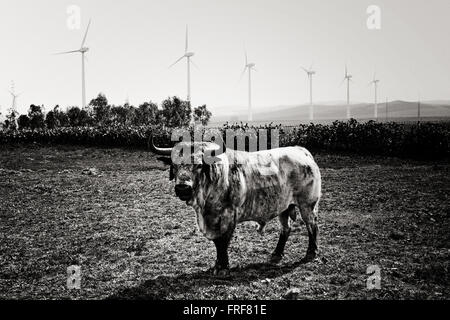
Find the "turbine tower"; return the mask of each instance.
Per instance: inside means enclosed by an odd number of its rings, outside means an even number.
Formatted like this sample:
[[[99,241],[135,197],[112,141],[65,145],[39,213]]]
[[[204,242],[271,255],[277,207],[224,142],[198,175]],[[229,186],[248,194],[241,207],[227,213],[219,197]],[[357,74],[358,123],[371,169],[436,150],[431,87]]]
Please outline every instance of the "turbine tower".
[[[91,22],[91,20],[89,20],[80,48],[80,49],[76,50],[58,53],[56,54],[64,54],[77,53],[81,53],[81,62],[82,86],[82,108],[86,107],[86,98],[85,77],[85,53],[90,50],[89,49],[89,48],[84,46],[87,36],[88,32]]]
[[[373,79],[369,84],[369,85],[373,84],[374,86],[374,118],[377,119],[378,117],[378,111],[377,94],[378,84],[380,80],[376,79],[376,74],[374,73]]]
[[[386,123],[388,119],[388,98],[386,97],[385,107],[386,111],[385,109],[386,115]]]
[[[310,97],[309,116],[309,120],[312,121],[314,120],[313,104],[312,91],[312,80],[313,74],[314,76],[316,72],[312,70],[312,63],[309,69],[307,69],[303,67],[302,68],[306,73],[309,81]]]
[[[417,108],[418,106],[417,112],[417,116],[419,124],[421,121],[421,103],[420,94],[419,92],[418,99],[418,103]]]
[[[193,55],[194,57],[194,52],[189,52],[188,49],[188,26],[186,26],[185,45],[185,52],[183,56],[182,56],[171,65],[168,67],[170,68],[177,64],[180,61],[184,58],[186,58],[187,64],[187,101],[189,101],[190,103],[191,97],[191,93],[190,72],[190,68],[191,62],[195,67],[195,63],[192,60]]]
[[[241,79],[242,78],[247,70],[248,70],[248,122],[253,121],[252,104],[252,99],[251,92],[252,94],[251,87],[251,71],[254,70],[256,71],[255,67],[255,63],[249,63],[248,61],[247,52],[245,52],[245,65],[241,75]]]
[[[351,76],[348,72],[347,64],[345,67],[345,75],[343,80],[341,84],[345,81],[347,81],[347,108],[346,112],[347,116],[347,119],[350,119],[351,115],[350,108],[350,82],[352,78],[352,74]]]

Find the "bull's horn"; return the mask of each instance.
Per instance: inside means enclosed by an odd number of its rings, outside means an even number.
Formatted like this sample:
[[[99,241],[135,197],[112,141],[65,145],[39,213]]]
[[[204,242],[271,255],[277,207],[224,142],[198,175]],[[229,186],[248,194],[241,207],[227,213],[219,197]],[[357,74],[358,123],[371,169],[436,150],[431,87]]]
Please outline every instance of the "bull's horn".
[[[171,156],[172,150],[174,148],[160,148],[155,146],[153,142],[153,136],[150,136],[149,140],[149,144],[150,150],[156,154],[160,155]]]

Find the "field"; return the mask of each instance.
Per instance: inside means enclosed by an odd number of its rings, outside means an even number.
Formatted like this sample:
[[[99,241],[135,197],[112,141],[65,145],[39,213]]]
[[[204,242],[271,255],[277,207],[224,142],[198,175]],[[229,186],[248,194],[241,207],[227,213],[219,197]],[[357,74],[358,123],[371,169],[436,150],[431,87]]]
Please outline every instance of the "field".
[[[450,249],[449,211],[450,205],[450,165],[448,161],[432,162],[350,155],[314,154],[323,174],[323,197],[320,207],[320,256],[316,261],[305,264],[299,263],[307,248],[307,232],[298,220],[287,244],[285,257],[279,266],[267,265],[265,260],[275,246],[278,238],[278,223],[274,220],[267,227],[265,235],[260,236],[251,223],[239,225],[230,248],[231,278],[217,279],[205,271],[215,262],[215,246],[198,232],[192,210],[173,196],[173,186],[169,183],[167,167],[151,153],[114,148],[108,149],[64,146],[56,147],[42,147],[36,144],[25,147],[3,147],[0,154],[0,298],[57,299],[282,299],[290,288],[299,288],[299,299],[450,299],[449,273]],[[71,265],[79,265],[82,269],[82,286],[80,290],[67,290],[66,285],[66,268]],[[378,265],[381,269],[381,290],[366,290],[366,270],[369,265]]]

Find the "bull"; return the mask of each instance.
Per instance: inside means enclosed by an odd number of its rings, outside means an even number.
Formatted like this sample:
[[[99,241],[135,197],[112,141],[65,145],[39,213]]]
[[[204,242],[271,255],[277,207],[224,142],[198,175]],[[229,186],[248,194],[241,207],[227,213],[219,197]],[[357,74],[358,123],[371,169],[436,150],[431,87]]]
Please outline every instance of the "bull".
[[[150,139],[150,146],[153,152],[160,155],[172,156],[169,179],[175,182],[174,189],[176,196],[194,209],[199,229],[205,237],[213,241],[216,248],[217,258],[212,270],[214,275],[224,276],[229,274],[228,247],[237,224],[247,221],[257,222],[260,226],[258,231],[262,232],[265,224],[277,216],[281,227],[278,243],[269,257],[269,263],[279,263],[284,255],[284,249],[291,230],[289,217],[293,222],[297,219],[295,207],[299,209],[301,218],[307,229],[309,240],[306,256],[302,259],[306,262],[313,260],[318,253],[318,206],[321,195],[321,176],[319,168],[310,152],[302,147],[289,147],[253,152],[238,151],[228,148],[222,153],[216,156],[213,164],[204,160],[207,152],[218,149],[218,145],[211,142],[179,142],[176,150],[194,150],[192,158],[201,159],[200,163],[191,161],[176,164],[173,160],[175,148],[161,148],[154,145],[152,137]]]

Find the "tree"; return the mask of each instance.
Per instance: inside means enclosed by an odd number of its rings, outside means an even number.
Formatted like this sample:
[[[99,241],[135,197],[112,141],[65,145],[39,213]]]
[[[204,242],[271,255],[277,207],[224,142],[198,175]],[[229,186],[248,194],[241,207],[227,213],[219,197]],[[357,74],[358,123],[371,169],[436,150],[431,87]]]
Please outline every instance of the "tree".
[[[25,129],[30,127],[30,120],[28,116],[26,115],[20,115],[17,122],[18,122],[18,126],[19,130]]]
[[[44,115],[42,111],[42,107],[32,104],[29,109],[28,113],[28,117],[30,121],[29,124],[30,124],[30,128],[34,130],[37,129],[43,128],[45,123],[44,119]]]
[[[49,111],[46,116],[45,119],[45,124],[48,129],[52,129],[59,126],[57,124],[57,119],[56,119],[54,111]]]
[[[74,106],[75,107],[70,107],[67,112],[67,118],[68,116],[70,126],[75,127],[83,126],[87,126],[90,124],[90,120],[91,120],[87,111],[86,110],[82,110],[78,107]]]
[[[136,110],[136,114],[134,124],[137,125],[148,125],[157,123],[159,110],[156,104],[152,102],[145,102],[139,106]]]
[[[190,103],[189,101],[184,101],[177,97],[173,97],[167,99],[162,102],[162,111],[161,109],[162,120],[166,126],[171,127],[184,127],[189,125],[191,117],[191,112],[192,114]]]
[[[127,110],[125,107],[118,105],[120,106],[112,106],[110,110],[110,121],[115,124],[125,124],[127,120]]]
[[[108,105],[108,101],[106,97],[103,93],[99,93],[98,96],[90,101],[89,105],[96,107],[104,107]]]
[[[59,105],[56,105],[53,110],[53,112],[55,119],[55,123],[57,127],[65,127],[69,126],[69,119],[66,113],[66,112],[59,110]]]
[[[16,130],[17,128],[17,124],[16,119],[18,114],[16,110],[11,109],[10,114],[9,112],[6,116],[6,119],[4,123],[4,128],[8,130]]]
[[[125,124],[128,125],[133,125],[136,121],[136,108],[128,103],[125,103],[123,107],[124,108],[125,116]]]
[[[207,111],[206,105],[202,105],[195,108],[193,113],[194,121],[196,122],[198,121],[202,123],[202,125],[206,126],[208,123],[212,115],[212,114],[208,109]]]
[[[93,98],[89,104],[89,105],[93,107],[93,119],[97,125],[101,125],[110,123],[111,112],[111,108],[108,104],[108,101],[105,95],[101,93],[99,93],[97,97],[94,100]]]

